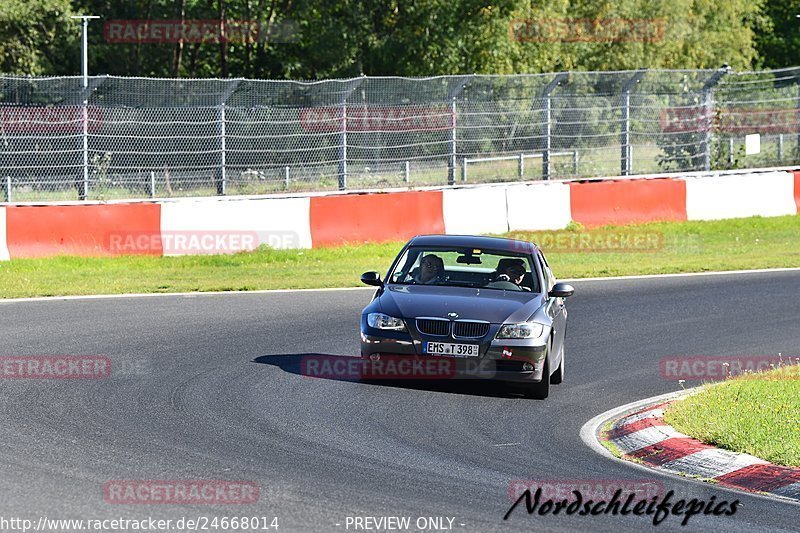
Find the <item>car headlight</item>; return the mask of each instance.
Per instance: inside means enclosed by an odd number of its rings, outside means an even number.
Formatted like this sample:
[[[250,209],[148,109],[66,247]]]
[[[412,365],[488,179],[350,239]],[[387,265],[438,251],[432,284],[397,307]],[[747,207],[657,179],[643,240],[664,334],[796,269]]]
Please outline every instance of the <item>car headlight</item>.
[[[405,325],[402,319],[394,317],[381,313],[369,313],[367,316],[367,322],[370,327],[378,329],[405,331],[406,329]]]
[[[501,327],[496,336],[497,339],[522,339],[539,337],[543,332],[543,325],[534,323],[533,324],[525,323],[520,324],[505,324]]]

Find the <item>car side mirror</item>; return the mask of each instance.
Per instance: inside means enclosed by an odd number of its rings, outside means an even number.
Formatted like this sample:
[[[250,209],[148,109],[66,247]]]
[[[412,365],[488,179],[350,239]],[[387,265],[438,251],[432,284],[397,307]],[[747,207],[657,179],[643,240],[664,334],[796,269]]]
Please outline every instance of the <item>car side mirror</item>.
[[[574,289],[571,285],[564,283],[556,283],[553,287],[549,294],[550,297],[560,297],[565,298],[574,295]]]
[[[362,283],[373,286],[380,286],[384,285],[380,278],[380,274],[375,271],[370,271],[362,274],[361,279]]]

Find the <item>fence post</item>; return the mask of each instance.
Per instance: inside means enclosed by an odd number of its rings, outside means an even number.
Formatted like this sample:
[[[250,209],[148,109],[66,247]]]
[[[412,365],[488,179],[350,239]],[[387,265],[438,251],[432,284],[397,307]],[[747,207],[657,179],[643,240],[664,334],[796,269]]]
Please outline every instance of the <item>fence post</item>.
[[[632,174],[633,160],[633,155],[632,146],[630,140],[630,94],[637,83],[639,83],[647,70],[640,70],[626,82],[622,89],[622,104],[621,109],[622,113],[620,146],[621,144],[621,175],[626,176]]]
[[[733,167],[734,161],[734,139],[732,135],[728,138],[728,145],[729,150],[728,155],[728,162],[730,167]]]
[[[150,198],[155,198],[156,191],[155,182],[155,172],[151,170],[150,175]]]
[[[779,133],[778,138],[778,149],[777,153],[778,163],[782,162],[783,156],[783,148],[784,140],[783,133]]]
[[[227,176],[226,145],[226,116],[225,103],[223,102],[220,106],[220,158],[218,180],[216,186],[218,195],[226,195]]]
[[[341,105],[341,121],[338,169],[338,190],[345,190],[347,187],[347,104],[345,99]]]
[[[450,115],[451,119],[450,138],[448,173],[448,185],[453,185],[455,181],[455,171],[457,163],[457,148],[456,125],[456,97],[452,96],[450,104]]]
[[[404,165],[404,179],[405,183],[409,183],[410,181],[410,162],[405,160]]]
[[[84,201],[88,199],[89,183],[89,169],[88,146],[88,101],[84,99],[82,107],[82,141],[83,171],[83,176],[81,188],[79,195],[79,200]],[[86,89],[85,84],[83,89]]]
[[[284,171],[284,183],[285,189],[289,189],[290,175],[290,168],[289,166],[285,166]]]
[[[714,112],[713,89],[722,78],[731,72],[731,68],[726,64],[719,68],[705,84],[702,89],[703,102],[703,106],[705,117],[705,132],[703,144],[704,146],[704,170],[708,172],[711,168],[711,153],[712,133]]]
[[[520,153],[518,161],[518,175],[521,182],[524,178],[524,154]]]
[[[82,176],[76,186],[78,193],[78,199],[83,201],[88,199],[90,185],[89,176],[89,161],[88,126],[89,120],[88,103],[92,93],[101,85],[106,81],[107,75],[93,77],[90,81],[88,74],[86,63],[86,57],[84,57],[82,91],[80,97],[82,132]],[[95,121],[100,120],[96,116]],[[88,20],[84,20],[85,25]],[[92,18],[100,18],[98,17],[89,17]],[[95,108],[98,110],[102,108]]]
[[[3,191],[4,201],[10,203],[12,200],[12,188],[11,175],[5,177]]]
[[[552,147],[552,110],[551,93],[566,77],[567,73],[558,73],[555,77],[544,89],[542,95],[544,99],[544,148],[542,158],[542,180],[550,180],[551,176],[551,159],[550,154]]]
[[[226,195],[227,191],[227,169],[226,122],[226,104],[231,95],[233,94],[243,80],[240,78],[229,80],[229,85],[220,96],[219,104],[220,116],[219,115],[220,125],[219,132],[220,136],[219,153],[219,163],[214,177],[217,195]]]
[[[457,123],[457,97],[463,91],[473,78],[474,74],[460,77],[448,94],[448,100],[450,107],[450,135],[448,165],[448,185],[454,185],[455,181],[457,162],[457,137],[456,133]],[[466,172],[462,168],[462,181],[466,181]]]
[[[341,101],[339,105],[342,111],[342,117],[339,144],[338,179],[338,186],[339,190],[346,190],[347,186],[347,101],[350,96],[363,82],[366,78],[366,76],[361,77],[350,81],[355,83],[347,90],[343,93]]]
[[[795,159],[800,159],[800,75],[796,78],[798,91],[796,113],[794,122],[797,133],[795,149]]]

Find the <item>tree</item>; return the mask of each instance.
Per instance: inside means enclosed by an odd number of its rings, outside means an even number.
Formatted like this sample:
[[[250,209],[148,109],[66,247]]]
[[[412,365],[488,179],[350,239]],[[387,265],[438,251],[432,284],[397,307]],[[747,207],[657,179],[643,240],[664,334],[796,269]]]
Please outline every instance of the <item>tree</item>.
[[[0,66],[5,72],[75,74],[79,63],[79,32],[66,16],[71,11],[103,16],[90,26],[90,72],[134,76],[243,77],[283,79],[315,79],[369,75],[428,76],[442,74],[501,74],[550,72],[568,70],[603,70],[716,68],[725,62],[738,71],[762,64],[773,67],[798,62],[800,0],[602,0],[287,0],[71,0],[37,0],[4,0],[0,13]],[[235,40],[225,43],[204,42],[124,43],[107,41],[101,27],[109,20],[217,20],[222,19],[251,21],[263,26],[256,40]]]
[[[797,17],[800,12],[800,0],[767,0],[764,6],[763,15],[756,38],[757,47],[760,57],[760,65],[767,68],[782,68],[800,65],[800,21]]]
[[[64,57],[63,51],[72,47],[77,41],[75,30],[76,23],[69,18],[72,13],[70,0],[3,0],[0,10],[0,72],[25,75],[49,74],[59,70],[64,63],[74,65],[76,61]]]

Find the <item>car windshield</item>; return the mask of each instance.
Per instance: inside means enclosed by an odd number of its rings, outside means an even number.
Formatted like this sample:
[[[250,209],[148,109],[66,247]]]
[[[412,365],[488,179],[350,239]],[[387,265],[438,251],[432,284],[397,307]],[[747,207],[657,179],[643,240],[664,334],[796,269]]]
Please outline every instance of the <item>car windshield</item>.
[[[458,286],[502,290],[539,292],[538,278],[530,255],[497,250],[457,247],[428,247],[412,246],[407,249],[388,277],[389,283],[415,285]]]

